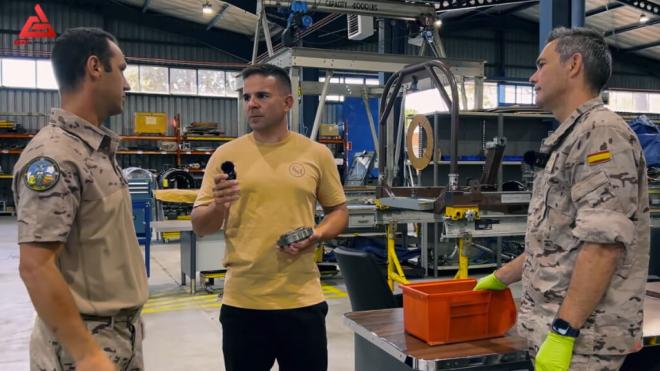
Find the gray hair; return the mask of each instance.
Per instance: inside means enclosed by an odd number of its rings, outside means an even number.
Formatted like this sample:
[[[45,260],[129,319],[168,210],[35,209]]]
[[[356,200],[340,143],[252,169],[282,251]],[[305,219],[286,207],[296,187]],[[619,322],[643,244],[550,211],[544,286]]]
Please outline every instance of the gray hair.
[[[563,63],[576,53],[582,56],[587,84],[597,93],[601,92],[611,76],[612,70],[612,56],[603,36],[598,32],[591,29],[580,27],[570,29],[563,27],[552,29],[552,31],[546,42],[558,40],[555,50],[559,53],[561,63]]]

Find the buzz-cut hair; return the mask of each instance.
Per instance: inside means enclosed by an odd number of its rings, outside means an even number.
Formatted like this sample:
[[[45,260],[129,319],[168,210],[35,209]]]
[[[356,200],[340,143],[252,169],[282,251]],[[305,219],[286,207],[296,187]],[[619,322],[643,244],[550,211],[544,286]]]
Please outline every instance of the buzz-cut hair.
[[[290,94],[292,91],[291,81],[289,76],[285,70],[277,66],[270,64],[256,64],[245,68],[241,72],[241,76],[244,80],[253,75],[260,75],[268,77],[272,76],[277,80],[286,93]]]

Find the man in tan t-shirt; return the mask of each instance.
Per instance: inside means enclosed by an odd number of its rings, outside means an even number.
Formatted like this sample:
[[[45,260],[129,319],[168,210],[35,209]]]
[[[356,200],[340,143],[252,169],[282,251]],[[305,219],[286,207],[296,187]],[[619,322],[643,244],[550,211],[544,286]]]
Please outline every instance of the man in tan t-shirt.
[[[18,217],[18,241],[20,245],[20,274],[26,286],[38,315],[30,342],[30,370],[76,370],[80,371],[143,370],[142,353],[142,324],[139,313],[148,296],[145,268],[134,230],[130,198],[127,186],[115,157],[119,136],[101,125],[107,117],[122,113],[125,93],[130,88],[123,74],[126,61],[113,36],[98,28],[78,28],[67,30],[58,38],[52,52],[52,61],[61,96],[62,109],[53,109],[48,123],[30,142],[15,165],[13,188]]]
[[[216,232],[224,225],[227,247],[224,265],[228,268],[220,319],[223,329],[223,351],[227,371],[268,371],[277,359],[280,371],[325,371],[327,367],[327,345],[325,323],[327,308],[320,286],[320,276],[314,260],[314,248],[319,241],[333,238],[346,227],[348,216],[343,190],[332,154],[326,147],[287,129],[286,115],[293,105],[290,80],[285,71],[272,65],[255,65],[243,70],[245,110],[252,132],[220,147],[210,159],[192,215],[193,228],[197,234],[206,235]],[[277,246],[279,236],[299,227],[313,227],[313,234],[305,240],[282,247]],[[236,180],[231,180],[219,169],[226,160],[235,164]],[[324,207],[325,218],[314,227],[314,213],[317,201]]]

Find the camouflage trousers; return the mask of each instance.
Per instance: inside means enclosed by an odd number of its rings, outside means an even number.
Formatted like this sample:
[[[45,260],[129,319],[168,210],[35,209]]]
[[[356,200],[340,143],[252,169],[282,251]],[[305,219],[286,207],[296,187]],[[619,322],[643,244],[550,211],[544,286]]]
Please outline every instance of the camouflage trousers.
[[[133,310],[132,314],[122,314],[112,317],[101,317],[83,316],[84,323],[100,347],[117,366],[120,371],[144,371],[142,349],[142,343],[144,332],[143,323],[138,311]],[[76,369],[72,358],[64,349],[41,319],[37,316],[30,341],[30,371],[71,371]]]
[[[569,370],[572,371],[618,371],[621,367],[627,355],[598,355],[594,354],[588,355],[574,353],[571,362]]]

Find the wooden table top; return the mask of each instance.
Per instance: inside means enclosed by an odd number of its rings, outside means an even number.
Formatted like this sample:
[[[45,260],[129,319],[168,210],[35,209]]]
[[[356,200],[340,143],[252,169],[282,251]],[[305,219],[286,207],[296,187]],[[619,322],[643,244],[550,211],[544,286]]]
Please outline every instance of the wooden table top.
[[[395,308],[379,310],[345,313],[346,324],[357,333],[365,338],[371,334],[383,342],[377,345],[391,346],[401,353],[419,360],[433,361],[447,359],[482,357],[493,355],[497,355],[527,352],[526,340],[517,336],[509,336],[468,342],[431,346],[416,337],[405,333],[403,321],[403,308]]]

